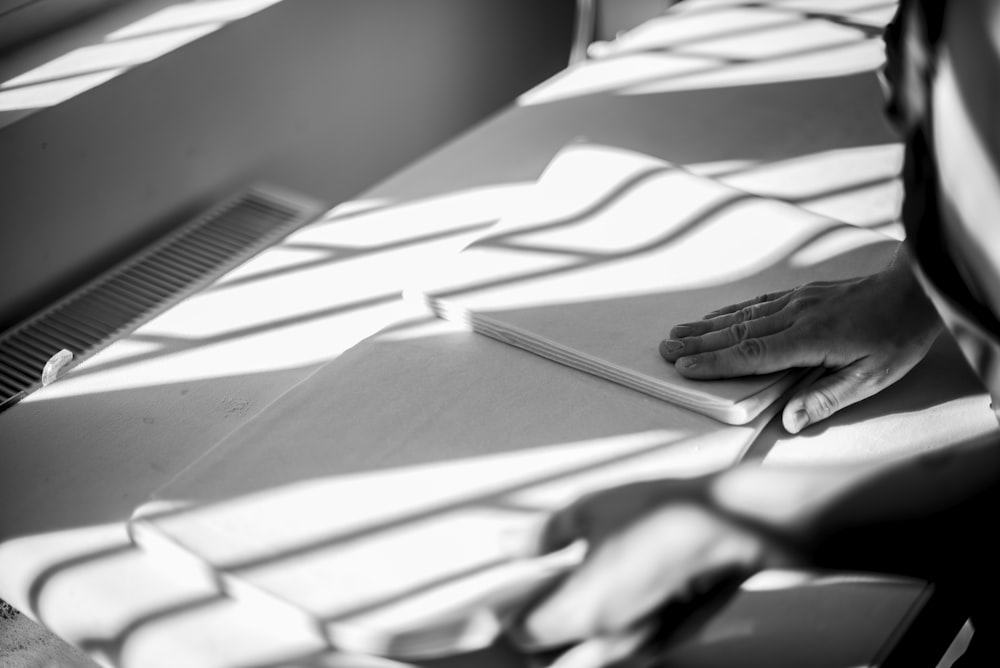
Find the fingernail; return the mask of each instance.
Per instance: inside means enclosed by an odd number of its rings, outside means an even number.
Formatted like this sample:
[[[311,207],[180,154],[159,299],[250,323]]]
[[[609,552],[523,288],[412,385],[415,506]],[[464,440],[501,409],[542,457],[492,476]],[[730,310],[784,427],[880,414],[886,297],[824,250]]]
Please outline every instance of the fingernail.
[[[696,366],[698,362],[698,358],[695,356],[688,356],[678,359],[675,363],[677,367],[688,369],[692,368]]]
[[[791,420],[791,424],[788,425],[790,433],[797,433],[809,424],[809,414],[803,409],[797,409],[793,414]]]
[[[672,339],[666,339],[661,342],[660,349],[661,354],[670,354],[679,351],[684,347],[684,343],[680,341]]]
[[[685,325],[678,325],[671,330],[671,336],[681,338],[689,336],[693,333],[690,327]]]

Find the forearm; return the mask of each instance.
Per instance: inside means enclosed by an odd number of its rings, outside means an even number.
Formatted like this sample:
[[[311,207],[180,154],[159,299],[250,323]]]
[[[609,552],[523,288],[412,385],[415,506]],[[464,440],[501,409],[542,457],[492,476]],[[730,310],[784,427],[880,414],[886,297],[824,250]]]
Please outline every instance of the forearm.
[[[893,292],[897,297],[904,310],[909,313],[913,320],[909,327],[913,329],[922,328],[928,336],[935,337],[944,329],[944,325],[932,303],[915,275],[908,245],[904,242],[900,242],[892,258],[881,274],[883,279],[891,282],[894,286]]]
[[[955,509],[1000,483],[1000,435],[892,461],[839,466],[795,467],[740,466],[723,473],[714,480],[711,492],[712,500],[727,513],[789,538],[790,542],[808,545],[823,543],[840,534],[873,525],[902,522]]]

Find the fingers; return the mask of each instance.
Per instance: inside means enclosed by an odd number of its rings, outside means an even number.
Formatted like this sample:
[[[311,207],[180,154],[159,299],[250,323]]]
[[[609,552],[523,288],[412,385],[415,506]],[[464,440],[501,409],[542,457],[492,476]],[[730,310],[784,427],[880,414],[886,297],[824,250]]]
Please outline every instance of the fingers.
[[[527,559],[541,556],[553,550],[547,546],[543,538],[553,518],[549,517],[520,526],[502,530],[498,537],[500,548],[510,559]],[[564,545],[569,545],[567,541]]]
[[[581,502],[577,502],[552,515],[548,520],[537,532],[535,542],[537,554],[543,554],[563,548],[586,534],[583,518],[584,514]]]
[[[567,506],[548,517],[543,526],[539,527],[536,536],[536,552],[540,554],[560,549],[581,538],[594,542],[620,529],[623,519],[636,517],[660,503],[666,493],[679,498],[698,497],[704,482],[701,477],[681,480],[659,480],[655,479],[624,484],[584,494]]]
[[[782,419],[785,429],[792,434],[798,433],[807,426],[824,420],[843,408],[874,395],[896,380],[880,367],[874,368],[871,362],[865,358],[822,377],[814,383],[799,391],[787,402],[783,412]]]
[[[721,315],[730,314],[750,306],[758,305],[763,303],[777,300],[788,295],[796,289],[794,288],[761,295],[739,303],[726,306],[715,310],[705,315],[703,319],[707,320],[717,317]]]
[[[606,636],[602,636],[589,639],[573,647],[561,655],[556,661],[551,664],[549,668],[600,668],[614,664],[624,660],[636,653],[654,632],[654,626],[650,624],[645,624],[634,630]]]
[[[710,350],[677,358],[674,366],[685,377],[705,380],[771,373],[797,367],[823,366],[827,353],[807,339],[793,337],[786,330],[776,334],[746,338],[733,345],[716,350]]]
[[[700,507],[683,504],[671,504],[630,524],[622,533],[603,543],[542,602],[531,610],[520,625],[519,639],[530,646],[560,646],[587,638],[611,636],[633,629],[655,610],[672,601],[689,600],[708,585],[704,580],[735,569],[747,569],[759,561],[761,547],[758,539],[722,524]]]
[[[750,322],[777,313],[786,306],[789,300],[788,293],[773,293],[780,296],[772,300],[744,304],[738,308],[733,307],[728,311],[721,311],[705,316],[703,320],[680,324],[671,329],[670,336],[674,340],[701,336],[709,332],[718,331],[728,328],[735,324]],[[764,295],[761,299],[774,295]]]
[[[712,324],[713,329],[707,329],[701,334],[679,339],[669,339],[661,342],[659,350],[662,357],[669,362],[675,362],[680,358],[704,352],[723,349],[738,345],[744,341],[779,333],[792,325],[793,320],[775,315],[769,317],[751,316],[740,316],[747,311],[744,310],[703,323]]]

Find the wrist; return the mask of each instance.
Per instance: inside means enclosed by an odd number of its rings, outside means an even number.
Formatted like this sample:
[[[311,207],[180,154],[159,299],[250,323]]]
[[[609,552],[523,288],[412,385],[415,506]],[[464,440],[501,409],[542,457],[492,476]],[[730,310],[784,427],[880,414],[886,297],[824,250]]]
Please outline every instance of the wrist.
[[[708,489],[708,495],[711,503],[721,511],[729,515],[766,526],[774,530],[785,530],[800,525],[798,498],[794,498],[787,484],[775,484],[775,473],[758,467],[738,466],[720,473],[711,483]]]
[[[870,277],[884,286],[882,291],[898,304],[908,320],[907,330],[921,333],[923,341],[930,342],[945,328],[937,311],[914,272],[908,249],[904,243],[900,243],[899,247],[888,265],[880,272]]]
[[[831,504],[838,498],[852,476],[847,470],[839,467],[782,467],[738,466],[721,473],[711,482],[707,494],[713,507],[734,521],[751,527],[802,553],[809,553],[812,547],[833,531],[826,519]]]

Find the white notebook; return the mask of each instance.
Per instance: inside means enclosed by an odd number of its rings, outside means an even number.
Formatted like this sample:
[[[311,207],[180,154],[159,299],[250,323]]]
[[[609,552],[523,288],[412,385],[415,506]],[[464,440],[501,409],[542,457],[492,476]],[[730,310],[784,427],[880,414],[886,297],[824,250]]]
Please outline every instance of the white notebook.
[[[770,416],[768,411],[747,425],[729,426],[433,318],[423,326],[380,333],[329,362],[219,444],[163,488],[129,521],[133,539],[150,554],[166,559],[175,568],[207,573],[227,592],[245,600],[264,601],[280,612],[299,616],[304,629],[315,629],[335,649],[413,658],[460,648],[498,630],[497,610],[514,603],[579,558],[578,551],[540,562],[509,559],[504,535],[526,529],[582,492],[648,477],[689,476],[726,467],[738,461]]]
[[[658,345],[674,325],[698,319],[717,308],[815,280],[829,280],[873,273],[884,267],[898,242],[881,234],[810,213],[785,202],[747,194],[640,153],[576,142],[558,153],[544,171],[526,204],[448,261],[421,276],[405,294],[426,301],[439,316],[465,323],[483,334],[730,424],[745,424],[783,393],[801,374],[800,370],[730,380],[700,381],[686,379],[659,356]]]

